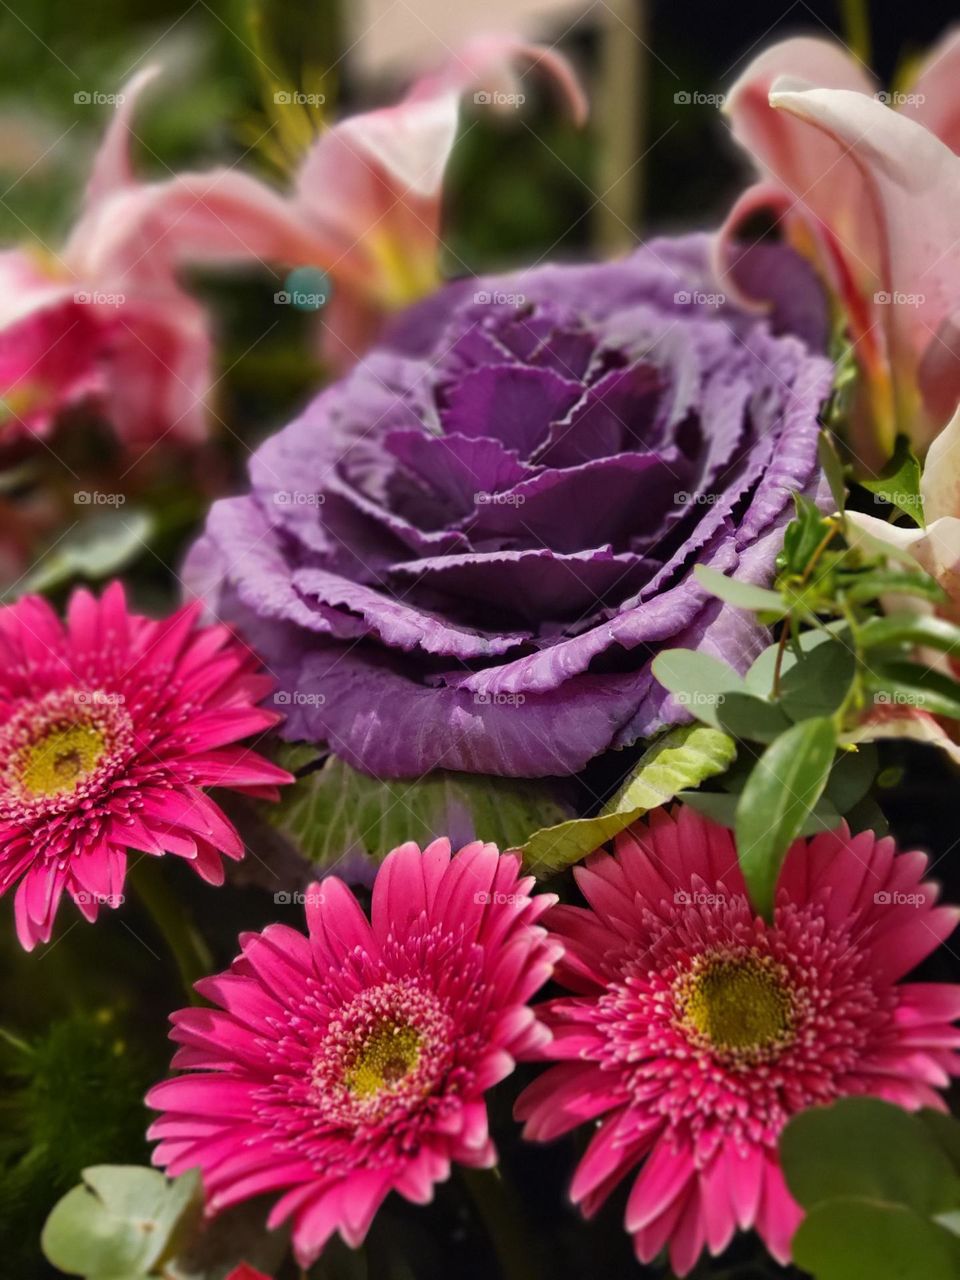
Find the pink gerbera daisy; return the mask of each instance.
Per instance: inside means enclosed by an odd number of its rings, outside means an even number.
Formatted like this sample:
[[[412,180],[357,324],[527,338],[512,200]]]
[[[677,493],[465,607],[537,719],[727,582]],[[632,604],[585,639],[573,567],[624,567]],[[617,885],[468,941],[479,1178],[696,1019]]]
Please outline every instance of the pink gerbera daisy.
[[[152,855],[171,853],[189,860],[204,880],[223,882],[222,855],[239,860],[244,849],[236,830],[202,788],[220,786],[275,798],[277,784],[291,781],[290,775],[246,748],[231,745],[276,723],[279,715],[256,705],[273,687],[250,652],[223,626],[198,627],[198,606],[191,604],[161,622],[128,613],[122,586],[114,582],[99,601],[84,589],[73,592],[64,625],[44,599],[29,596],[0,611],[0,894],[19,881],[14,907],[18,936],[26,950],[49,940],[60,898],[66,890],[90,922],[101,905],[119,905],[129,849]]]
[[[199,1072],[168,1080],[150,1091],[147,1104],[165,1113],[149,1132],[160,1140],[154,1159],[173,1175],[200,1166],[210,1214],[262,1193],[284,1190],[267,1221],[272,1228],[292,1217],[294,1250],[301,1267],[310,1266],[335,1230],[354,1248],[362,1241],[378,1208],[392,1189],[417,1204],[430,1201],[434,1183],[447,1177],[452,1162],[487,1168],[497,1159],[489,1134],[484,1093],[512,1072],[516,1058],[531,1056],[550,1037],[526,1003],[549,976],[560,949],[535,922],[555,897],[529,897],[533,879],[519,879],[519,859],[475,842],[451,858],[449,841],[441,838],[422,852],[411,842],[391,852],[380,869],[373,889],[371,922],[341,880],[328,878],[305,895],[309,937],[278,923],[242,939],[242,953],[227,973],[197,983],[198,992],[224,1010],[190,1009],[173,1014],[173,1038],[183,1044],[172,1064]]]
[[[950,1024],[960,1013],[960,986],[897,982],[952,932],[958,913],[935,905],[935,888],[922,881],[928,860],[918,852],[896,854],[892,840],[842,830],[793,844],[780,874],[773,924],[767,925],[750,909],[731,833],[682,808],[670,814],[662,810],[618,839],[615,857],[598,852],[575,874],[590,908],[558,906],[547,920],[567,948],[557,976],[575,995],[549,1002],[543,1013],[555,1036],[545,1055],[559,1061],[523,1093],[517,1107],[528,1137],[545,1140],[604,1116],[575,1174],[571,1195],[590,1216],[623,1178],[639,1169],[627,1202],[626,1223],[640,1261],[649,1261],[668,1243],[673,1270],[685,1276],[705,1246],[715,1255],[727,1247],[736,1228],[755,1228],[773,1255],[785,1263],[801,1213],[786,1187],[776,1156],[779,1135],[790,1115],[847,1094],[870,1094],[910,1108],[943,1105],[935,1089],[960,1072],[960,1032]]]

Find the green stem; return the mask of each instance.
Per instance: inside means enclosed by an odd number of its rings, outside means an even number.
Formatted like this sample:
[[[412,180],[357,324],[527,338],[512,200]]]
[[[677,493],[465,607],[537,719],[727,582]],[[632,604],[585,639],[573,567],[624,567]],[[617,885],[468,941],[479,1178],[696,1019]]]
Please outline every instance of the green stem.
[[[181,902],[169,889],[158,859],[146,855],[131,870],[131,883],[168,946],[174,958],[187,995],[191,1003],[201,1003],[200,998],[193,988],[195,982],[212,971],[213,961],[205,942],[188,917]]]
[[[480,1217],[494,1246],[500,1265],[503,1280],[540,1280],[543,1274],[536,1243],[532,1238],[523,1219],[515,1208],[516,1200],[512,1198],[499,1170],[480,1170],[460,1167],[460,1172]]]
[[[854,56],[867,66],[870,66],[872,52],[868,0],[841,0],[840,8],[843,20],[844,33],[847,44]]]

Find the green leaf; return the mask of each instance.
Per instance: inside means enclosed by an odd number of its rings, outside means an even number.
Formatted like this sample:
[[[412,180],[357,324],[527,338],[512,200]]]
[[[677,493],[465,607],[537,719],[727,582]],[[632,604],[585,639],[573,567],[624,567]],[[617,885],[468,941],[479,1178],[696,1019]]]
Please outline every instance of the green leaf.
[[[925,1279],[960,1275],[960,1242],[946,1229],[960,1206],[960,1174],[955,1160],[960,1156],[960,1127],[953,1119],[926,1112],[916,1115],[874,1098],[846,1098],[826,1107],[812,1108],[792,1118],[780,1139],[780,1158],[790,1191],[807,1213],[793,1243],[794,1261],[821,1280],[858,1280],[862,1275],[892,1280],[922,1275]]]
[[[711,594],[730,604],[743,609],[783,617],[787,611],[787,606],[779,592],[760,587],[754,584],[734,579],[710,567],[699,565],[694,568],[694,575],[698,582]]]
[[[824,790],[837,745],[836,728],[829,718],[811,718],[793,726],[766,749],[751,774],[741,795],[736,814],[736,839],[740,863],[755,909],[768,917],[772,909],[776,883],[783,857]]]
[[[747,692],[743,679],[737,672],[712,656],[694,650],[676,648],[661,651],[652,662],[652,671],[655,678],[674,695],[675,700],[699,720],[717,729],[721,728],[718,710],[728,694]]]
[[[960,1175],[960,1121],[954,1116],[930,1109],[925,1109],[915,1114],[925,1126],[953,1166],[958,1175]]]
[[[79,578],[96,582],[113,575],[130,563],[142,550],[153,533],[153,522],[149,513],[122,507],[99,513],[83,521],[49,551],[29,576],[19,584],[19,590],[25,593],[50,591]]]
[[[570,821],[536,832],[524,847],[526,865],[538,875],[552,874],[578,861],[623,830],[644,813],[669,801],[680,792],[697,786],[707,778],[723,773],[736,757],[735,743],[725,734],[708,727],[688,725],[673,730],[651,744],[624,783],[597,817]]]
[[[864,676],[864,687],[872,695],[875,706],[923,710],[931,714],[960,719],[960,682],[948,675],[920,664],[904,662],[874,663]]]
[[[685,791],[678,793],[677,800],[694,809],[712,821],[732,830],[735,823],[735,816],[739,795],[728,792],[715,792],[701,791]]]
[[[889,834],[889,823],[879,804],[873,797],[868,795],[862,799],[843,815],[854,835],[869,830],[878,838]]]
[[[735,738],[743,740],[769,743],[789,728],[791,723],[780,706],[748,693],[733,692],[717,695],[715,715],[718,726]]]
[[[878,754],[874,744],[867,743],[855,750],[842,751],[830,774],[825,791],[825,799],[829,800],[840,815],[845,815],[865,798],[876,775],[878,767]]]
[[[837,512],[842,514],[845,508],[847,494],[844,467],[837,450],[832,433],[822,429],[819,436],[818,453],[820,464],[827,479]]]
[[[266,817],[295,842],[304,855],[323,868],[331,868],[346,857],[360,855],[380,861],[391,849],[408,840],[428,842],[440,834],[449,835],[455,846],[477,838],[493,842],[503,849],[522,846],[534,830],[567,819],[572,811],[553,782],[492,777],[439,771],[416,780],[379,780],[354,770],[334,755],[320,769],[306,775],[286,790],[280,806],[272,806]]]
[[[846,644],[838,640],[815,646],[799,660],[794,662],[782,677],[780,687],[780,700],[783,710],[791,720],[796,721],[818,716],[829,716],[842,704],[850,688],[856,672],[856,661],[854,653]]]
[[[200,1182],[198,1172],[192,1172],[171,1182],[156,1170],[134,1166],[101,1166],[84,1169],[82,1184],[72,1189],[54,1206],[42,1232],[41,1247],[50,1263],[67,1274],[83,1276],[91,1280],[118,1280],[123,1277],[147,1275],[167,1251],[177,1230],[198,1207]]]
[[[799,493],[794,493],[796,516],[785,529],[783,550],[778,558],[778,568],[792,576],[802,575],[815,552],[826,537],[831,525],[816,505]]]
[[[960,1273],[960,1241],[945,1228],[902,1206],[879,1204],[853,1198],[845,1198],[820,1204],[809,1213],[794,1236],[792,1249],[795,1265],[821,1280],[954,1280]],[[886,1152],[885,1160],[895,1160],[893,1153]]]
[[[732,830],[735,826],[737,805],[740,797],[735,793],[695,791],[680,793],[677,798],[713,821]],[[833,804],[824,795],[809,813],[797,834],[804,837],[835,830],[840,824],[842,816]]]
[[[767,647],[755,660],[744,677],[744,681],[750,692],[764,698],[771,697],[779,643],[774,643]],[[847,624],[843,622],[801,632],[796,640],[801,653],[806,653],[836,638],[841,642],[849,638]],[[785,649],[781,662],[781,678],[800,660],[791,645]]]
[[[905,612],[900,612],[881,617],[870,618],[859,630],[859,639],[863,649],[894,646],[927,647],[946,652],[960,649],[960,628],[942,618]]]
[[[935,603],[943,603],[947,598],[946,592],[934,578],[920,570],[871,569],[866,572],[847,575],[838,575],[838,583],[848,601],[855,603],[873,600],[883,595],[916,595]]]
[[[901,435],[897,439],[893,455],[878,477],[872,480],[862,479],[858,482],[866,489],[907,515],[916,525],[924,526],[924,517],[920,485],[922,472],[921,465],[913,453],[908,437]]]
[[[847,1098],[825,1107],[812,1108],[794,1117],[785,1128],[780,1141],[781,1160],[791,1194],[807,1209],[827,1199],[849,1196],[900,1204],[929,1215],[947,1211],[960,1205],[960,1178],[942,1145],[920,1118],[894,1105],[872,1098]]]

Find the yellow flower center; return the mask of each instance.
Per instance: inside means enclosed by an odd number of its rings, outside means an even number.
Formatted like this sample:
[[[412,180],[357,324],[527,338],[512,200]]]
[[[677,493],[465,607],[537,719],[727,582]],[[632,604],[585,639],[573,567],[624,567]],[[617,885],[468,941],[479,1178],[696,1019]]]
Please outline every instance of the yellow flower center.
[[[17,771],[24,789],[32,796],[47,796],[72,792],[80,782],[94,771],[108,749],[104,733],[94,724],[76,723],[52,727],[39,739],[22,749],[17,760]]]
[[[763,1050],[783,1042],[792,1029],[792,1002],[785,978],[776,964],[767,957],[749,956],[708,959],[690,971],[681,982],[680,1004],[685,1024],[713,1048],[739,1055]]]
[[[421,1036],[412,1026],[387,1021],[375,1027],[344,1074],[344,1084],[355,1097],[368,1098],[398,1084],[417,1066],[420,1056]]]

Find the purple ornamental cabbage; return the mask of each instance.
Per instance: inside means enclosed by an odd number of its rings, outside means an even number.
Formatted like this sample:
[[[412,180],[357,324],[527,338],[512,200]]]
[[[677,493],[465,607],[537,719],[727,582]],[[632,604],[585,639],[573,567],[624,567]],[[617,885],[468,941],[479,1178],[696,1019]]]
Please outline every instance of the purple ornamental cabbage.
[[[651,675],[651,660],[661,648],[684,645],[718,655],[744,670],[767,641],[752,617],[705,594],[691,573],[698,562],[752,582],[769,583],[795,491],[817,491],[817,413],[831,382],[822,297],[806,267],[786,248],[759,246],[741,264],[753,294],[762,280],[772,301],[769,316],[744,311],[720,293],[710,274],[707,236],[653,241],[625,260],[598,266],[549,266],[507,276],[458,282],[401,316],[386,341],[254,454],[249,495],[217,503],[186,567],[188,588],[246,635],[279,679],[288,738],[327,742],[347,763],[378,776],[416,776],[435,768],[520,776],[563,775],[579,770],[593,757],[688,718]]]

